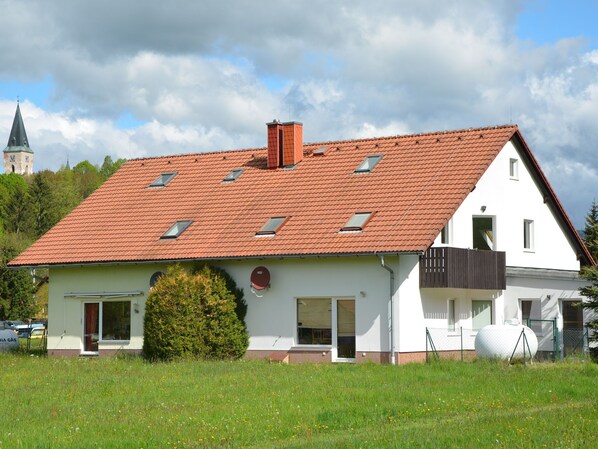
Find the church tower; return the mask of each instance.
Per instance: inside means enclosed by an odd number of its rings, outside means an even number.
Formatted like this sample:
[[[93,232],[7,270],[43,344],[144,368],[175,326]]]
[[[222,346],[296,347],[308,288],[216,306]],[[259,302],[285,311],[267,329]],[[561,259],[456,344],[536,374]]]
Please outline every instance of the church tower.
[[[33,152],[30,148],[23,121],[20,110],[19,104],[17,101],[17,107],[12,127],[7,146],[4,150],[4,167],[5,173],[29,174],[33,174]]]

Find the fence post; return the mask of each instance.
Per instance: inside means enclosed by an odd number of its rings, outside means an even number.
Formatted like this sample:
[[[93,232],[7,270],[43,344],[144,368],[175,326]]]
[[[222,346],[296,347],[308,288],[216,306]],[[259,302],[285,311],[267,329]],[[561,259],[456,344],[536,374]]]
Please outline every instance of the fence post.
[[[426,341],[426,364],[430,363],[428,361],[428,329],[426,326],[426,337],[425,335]]]
[[[460,344],[461,360],[463,363],[464,357],[463,338],[463,328],[464,327],[460,326]]]
[[[553,332],[555,345],[554,350],[554,358],[555,362],[556,360],[561,358],[560,350],[559,335],[557,324],[557,320],[555,318],[553,321]]]

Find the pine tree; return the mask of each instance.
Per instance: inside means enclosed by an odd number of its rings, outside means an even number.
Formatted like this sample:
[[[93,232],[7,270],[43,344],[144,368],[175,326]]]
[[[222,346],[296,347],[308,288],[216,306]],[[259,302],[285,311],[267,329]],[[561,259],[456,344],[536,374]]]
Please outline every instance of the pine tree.
[[[591,340],[598,341],[598,268],[595,266],[582,268],[581,276],[589,282],[589,284],[580,289],[580,293],[588,299],[583,303],[583,307],[594,313],[594,318],[589,321],[587,325],[592,331],[590,337]],[[598,205],[594,199],[586,220],[586,225],[584,231],[584,237],[585,243],[595,262],[598,261]]]
[[[598,203],[594,200],[587,216],[584,231],[584,238],[586,246],[592,255],[594,259],[594,261],[598,262]]]

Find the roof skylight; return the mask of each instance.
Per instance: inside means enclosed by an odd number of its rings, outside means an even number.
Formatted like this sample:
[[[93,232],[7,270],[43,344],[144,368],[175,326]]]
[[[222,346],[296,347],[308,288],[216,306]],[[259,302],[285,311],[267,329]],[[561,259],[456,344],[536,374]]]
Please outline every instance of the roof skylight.
[[[324,155],[329,151],[329,147],[327,146],[321,146],[313,152],[314,157],[315,156],[319,156]]]
[[[362,231],[364,226],[369,220],[372,214],[371,212],[359,212],[355,213],[341,229],[340,232],[357,232]]]
[[[164,173],[160,174],[156,180],[151,184],[150,183],[150,187],[163,187],[167,185],[176,175],[178,173],[174,172],[170,172],[168,173]]]
[[[355,171],[355,173],[367,173],[371,172],[381,159],[382,159],[383,155],[368,155]]]
[[[223,182],[233,182],[240,177],[244,170],[242,169],[233,169],[223,180]]]
[[[275,235],[276,233],[281,227],[287,219],[287,217],[271,217],[266,223],[255,235]]]
[[[191,224],[193,220],[180,220],[175,222],[175,224],[170,227],[161,237],[161,239],[175,239],[181,235]]]

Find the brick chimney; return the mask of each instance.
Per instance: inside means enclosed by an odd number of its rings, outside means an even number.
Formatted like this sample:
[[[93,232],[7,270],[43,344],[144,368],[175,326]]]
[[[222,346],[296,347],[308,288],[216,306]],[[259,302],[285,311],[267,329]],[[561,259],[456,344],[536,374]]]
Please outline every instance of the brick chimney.
[[[268,136],[268,168],[273,169],[280,167],[295,165],[301,161],[303,156],[303,144],[302,133],[303,127],[302,123],[296,122],[289,122],[283,123],[276,120],[267,124]]]

